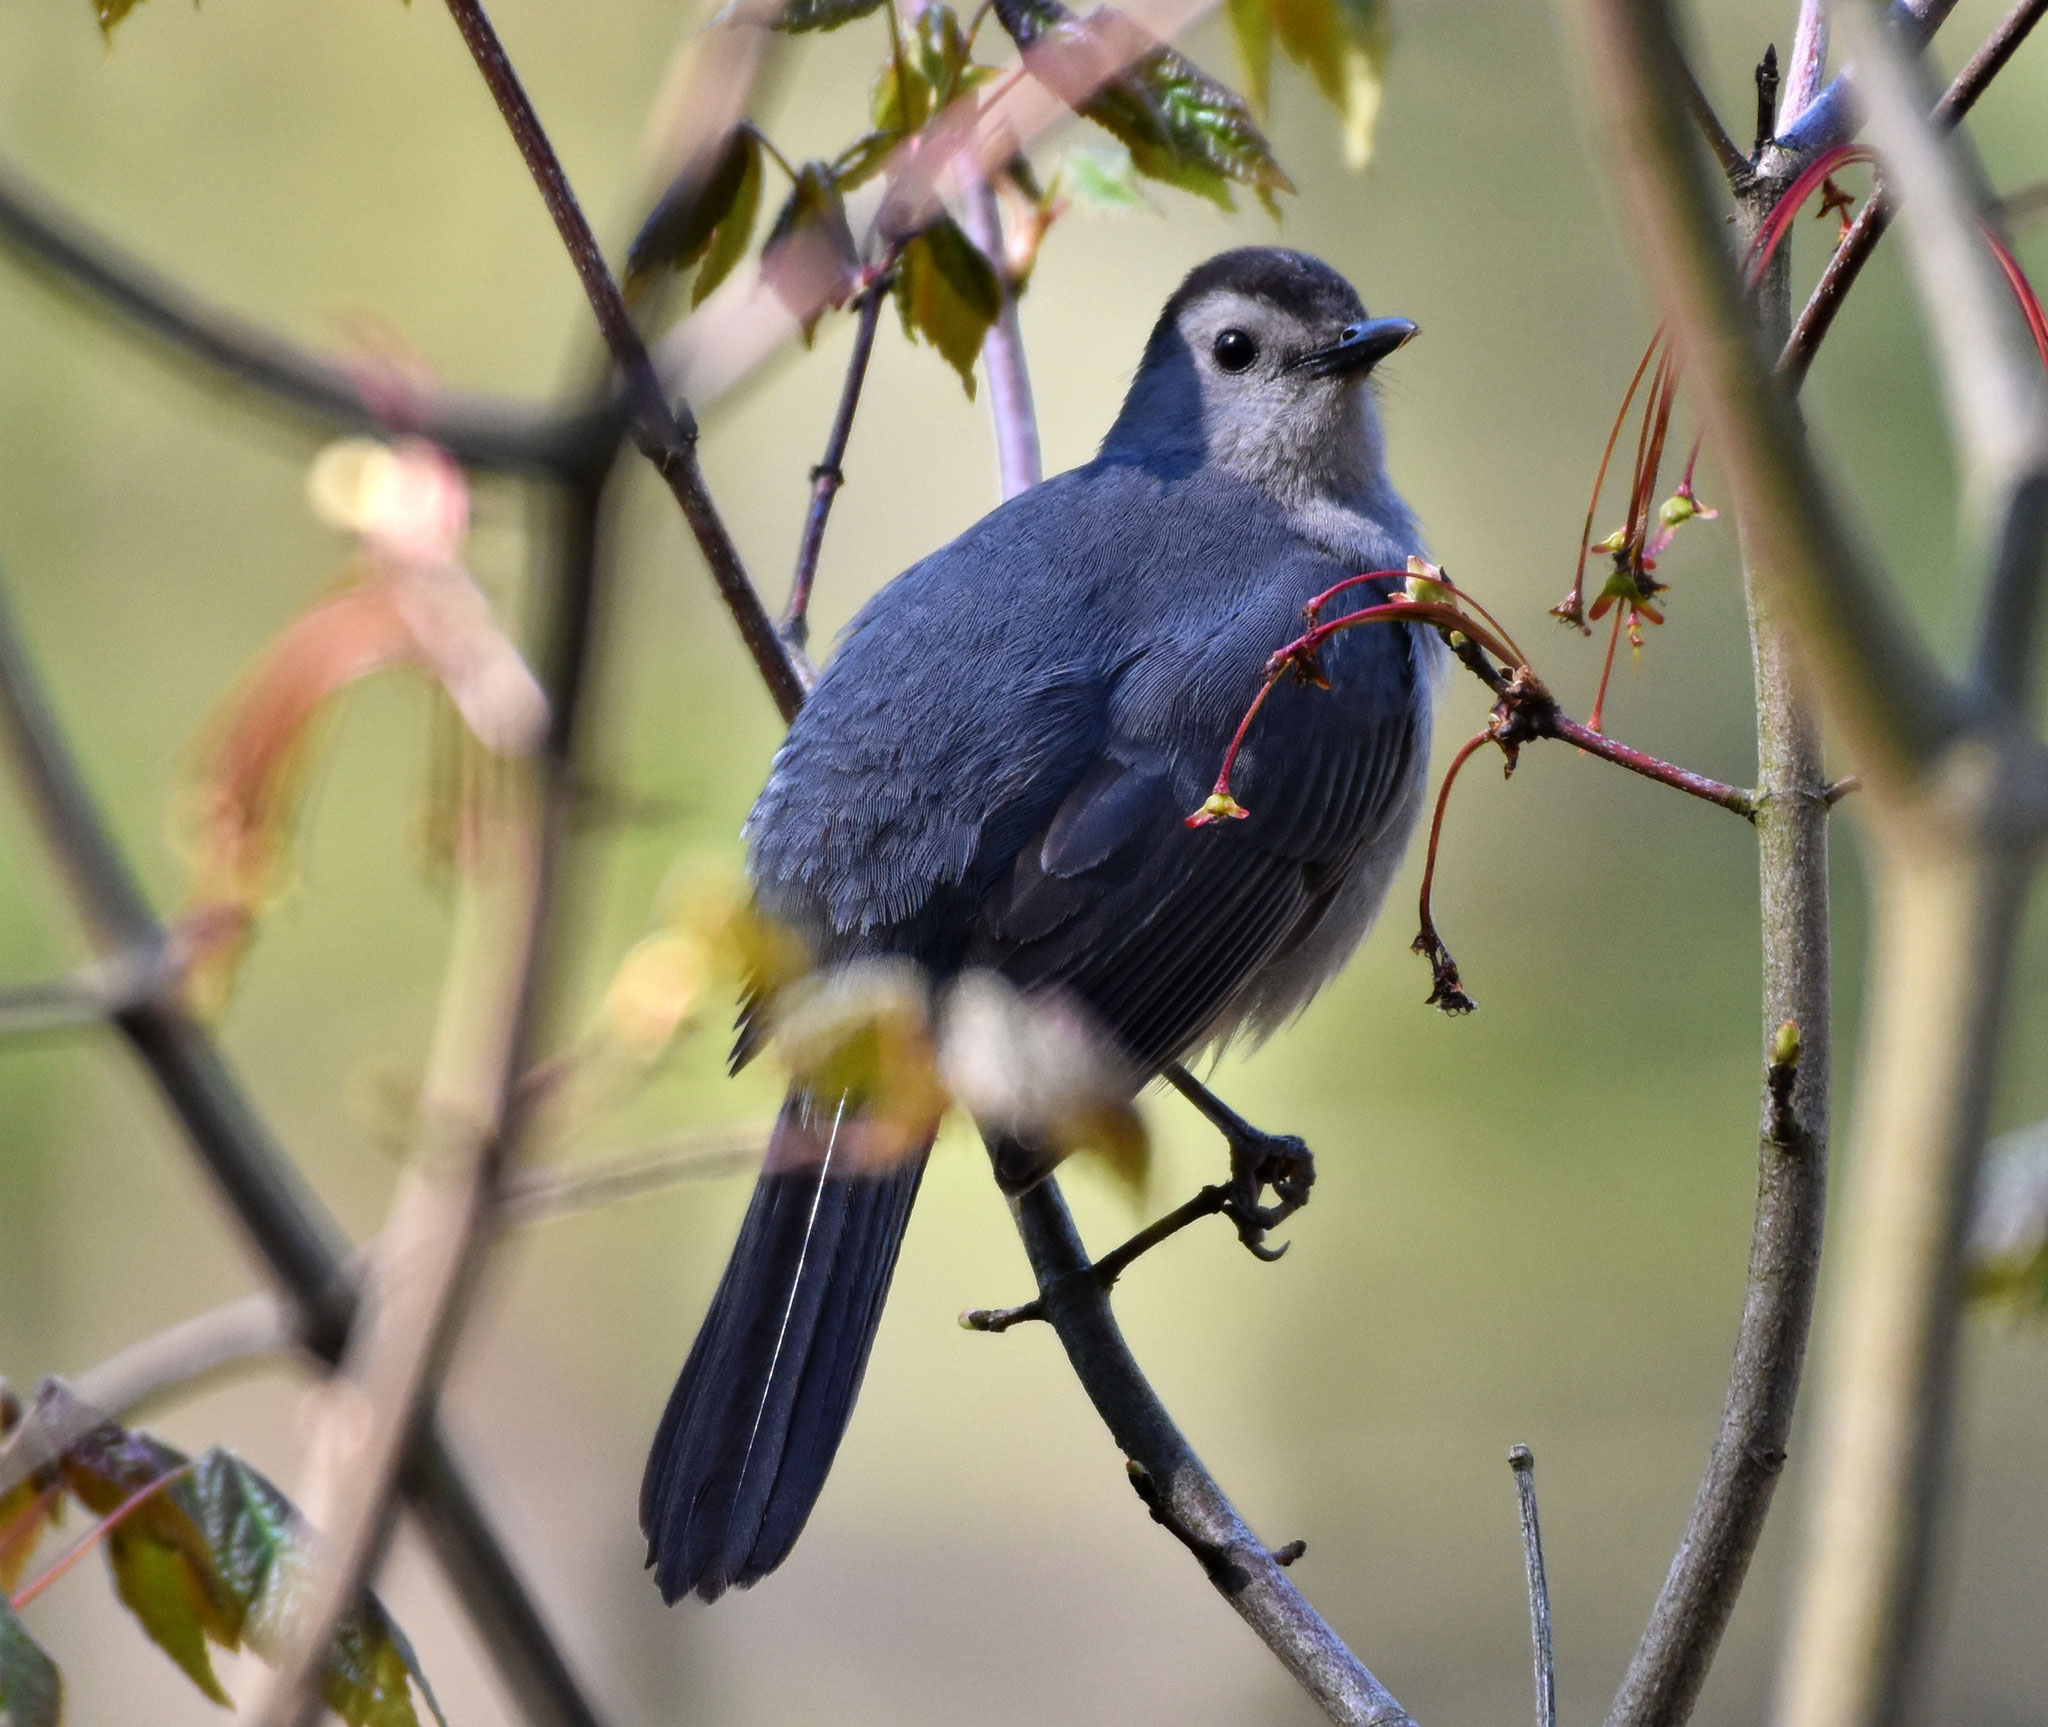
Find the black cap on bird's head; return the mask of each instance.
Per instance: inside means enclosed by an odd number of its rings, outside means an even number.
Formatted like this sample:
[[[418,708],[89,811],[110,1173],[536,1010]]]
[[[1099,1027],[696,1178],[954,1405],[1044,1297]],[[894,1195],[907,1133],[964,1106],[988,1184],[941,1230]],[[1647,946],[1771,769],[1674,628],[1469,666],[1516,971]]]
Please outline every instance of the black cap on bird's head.
[[[1368,392],[1351,387],[1418,332],[1416,324],[1401,318],[1370,318],[1353,286],[1328,265],[1299,251],[1258,247],[1227,251],[1194,268],[1168,300],[1150,337],[1122,411],[1104,446],[1105,452],[1178,472],[1208,461],[1284,496],[1351,491],[1378,474],[1379,436]]]

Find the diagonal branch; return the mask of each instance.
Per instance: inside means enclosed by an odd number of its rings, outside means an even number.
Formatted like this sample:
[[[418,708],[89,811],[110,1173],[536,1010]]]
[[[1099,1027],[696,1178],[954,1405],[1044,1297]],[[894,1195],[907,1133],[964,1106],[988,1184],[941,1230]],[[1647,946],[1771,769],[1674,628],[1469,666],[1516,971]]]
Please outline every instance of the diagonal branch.
[[[1290,1583],[1277,1559],[1251,1532],[1179,1431],[1129,1351],[1056,1184],[1048,1179],[1016,1202],[1015,1211],[1046,1313],[1081,1383],[1129,1463],[1134,1485],[1157,1519],[1194,1553],[1215,1588],[1277,1656],[1332,1721],[1384,1727],[1413,1727],[1409,1716]]]
[[[804,700],[804,679],[767,613],[705,484],[696,453],[697,425],[686,404],[671,405],[557,155],[479,0],[447,0],[447,5],[546,204],[585,291],[632,408],[634,441],[660,474],[680,506],[721,595],[762,678],[786,721]]]
[[[343,1236],[252,1107],[210,1038],[177,1005],[151,999],[119,1012],[114,1021],[155,1083],[207,1171],[291,1302],[306,1346],[328,1363],[338,1359],[357,1304]],[[600,1727],[600,1722],[476,1498],[437,1421],[429,1421],[409,1458],[406,1489],[412,1509],[511,1691],[541,1727]],[[164,934],[112,837],[72,757],[0,592],[0,736],[83,921],[101,945],[128,951],[161,949]]]
[[[0,242],[88,309],[154,344],[161,353],[196,363],[208,377],[221,379],[334,429],[407,433],[433,440],[466,466],[483,470],[561,475],[580,471],[607,457],[618,430],[617,409],[603,403],[567,412],[437,389],[312,353],[206,303],[66,215],[13,166],[0,163]]]
[[[2048,387],[2028,333],[1981,235],[1992,202],[1955,136],[1930,122],[1915,73],[1880,25],[1849,7],[1842,22],[1854,49],[1873,134],[1902,201],[1908,257],[1942,373],[1952,436],[1963,470],[1966,531],[1989,576],[1975,672],[1985,694],[2023,706],[2031,679],[2048,524]]]

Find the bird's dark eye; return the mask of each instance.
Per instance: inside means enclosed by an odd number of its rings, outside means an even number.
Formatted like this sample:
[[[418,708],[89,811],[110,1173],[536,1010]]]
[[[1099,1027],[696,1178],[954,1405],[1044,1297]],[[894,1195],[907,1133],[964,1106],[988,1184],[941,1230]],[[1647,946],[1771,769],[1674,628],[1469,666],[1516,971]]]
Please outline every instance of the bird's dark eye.
[[[1223,330],[1215,339],[1213,353],[1217,365],[1225,372],[1240,373],[1249,368],[1258,358],[1257,342],[1245,331],[1234,327]]]

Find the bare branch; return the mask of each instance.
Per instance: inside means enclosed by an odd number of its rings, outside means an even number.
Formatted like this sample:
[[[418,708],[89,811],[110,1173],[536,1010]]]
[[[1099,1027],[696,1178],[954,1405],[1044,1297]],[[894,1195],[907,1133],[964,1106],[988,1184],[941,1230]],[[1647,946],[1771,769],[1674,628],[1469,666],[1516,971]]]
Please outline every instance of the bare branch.
[[[405,433],[433,440],[466,466],[486,470],[557,475],[585,470],[607,458],[621,425],[617,408],[601,402],[567,411],[435,389],[369,365],[321,357],[207,304],[60,211],[13,166],[0,163],[0,241],[91,311],[149,340],[160,353],[197,363],[207,376],[253,392],[266,403],[288,406],[331,430]]]
[[[1684,79],[1684,93],[1688,108],[1705,141],[1721,167],[1731,187],[1740,189],[1752,176],[1752,165],[1727,130],[1688,64]]]
[[[569,253],[632,406],[635,442],[660,473],[682,510],[722,597],[762,678],[785,720],[793,716],[805,697],[804,680],[765,610],[704,482],[696,453],[697,427],[686,404],[671,404],[555,151],[479,0],[447,0],[448,8],[492,94]]]
[[[877,274],[860,296],[853,346],[836,413],[821,460],[812,470],[813,493],[806,518],[789,600],[777,627],[798,661],[807,692],[815,683],[816,673],[805,652],[808,640],[808,609],[827,522],[837,492],[844,482],[843,463],[873,349],[879,319],[891,285],[887,271]]]
[[[174,1004],[150,1001],[122,1011],[114,1019],[262,1258],[292,1301],[306,1346],[325,1361],[338,1359],[356,1304],[343,1236],[255,1112],[208,1036]],[[437,1425],[429,1422],[410,1458],[407,1491],[436,1555],[515,1696],[541,1727],[601,1727]],[[112,839],[57,727],[0,589],[0,735],[82,918],[105,947],[160,950],[164,935]]]
[[[124,1421],[152,1405],[183,1396],[237,1372],[247,1371],[296,1354],[302,1346],[290,1306],[272,1292],[260,1291],[203,1312],[132,1345],[68,1382],[79,1399]]]
[[[1297,1591],[1274,1556],[1252,1533],[1181,1435],[1131,1355],[1054,1181],[1048,1179],[1019,1199],[1014,1207],[1046,1312],[1086,1393],[1130,1463],[1134,1484],[1156,1517],[1197,1556],[1211,1582],[1334,1722],[1410,1727],[1410,1717]]]
[[[1846,141],[1861,123],[1860,105],[1850,76],[1838,73],[1798,118],[1778,128],[1777,148],[1789,156],[1807,156]],[[1952,12],[1956,0],[1893,0],[1887,12],[1907,46],[1916,52],[1926,45]]]
[[[1774,133],[1783,133],[1811,105],[1821,91],[1829,41],[1828,0],[1800,0],[1793,45],[1783,77]]]
[[[975,178],[963,194],[963,211],[969,236],[989,260],[1002,287],[1001,308],[983,343],[982,359],[989,390],[989,406],[997,444],[1000,491],[1006,500],[1040,482],[1042,471],[1038,431],[1021,331],[1016,292],[1006,265],[999,210],[993,190],[986,178]]]
[[[1924,772],[1962,723],[1959,700],[1877,579],[1865,568],[1816,468],[1788,400],[1763,363],[1710,191],[1684,130],[1671,22],[1660,5],[1625,6],[1618,0],[1580,0],[1574,11],[1587,30],[1595,69],[1588,85],[1607,112],[1620,146],[1613,154],[1628,208],[1702,408],[1769,588],[1799,626],[1807,655],[1863,766],[1873,774],[1904,782]]]
[[[1956,140],[1930,123],[1914,70],[1880,26],[1852,7],[1843,16],[1873,132],[1903,206],[1908,256],[1941,368],[1952,435],[1963,469],[1966,526],[1990,574],[1975,670],[1987,693],[2024,707],[2031,678],[2044,546],[2048,546],[2048,390],[2030,337],[1981,238],[1991,201]]]
[[[622,1154],[567,1166],[541,1166],[509,1173],[500,1192],[500,1220],[506,1227],[519,1227],[578,1212],[602,1208],[684,1182],[711,1180],[756,1168],[764,1155],[770,1128],[764,1124],[693,1132]]]
[[[1511,1447],[1510,1462],[1516,1485],[1531,1618],[1536,1727],[1556,1727],[1555,1665],[1550,1610],[1535,1487],[1533,1454],[1525,1444]]]

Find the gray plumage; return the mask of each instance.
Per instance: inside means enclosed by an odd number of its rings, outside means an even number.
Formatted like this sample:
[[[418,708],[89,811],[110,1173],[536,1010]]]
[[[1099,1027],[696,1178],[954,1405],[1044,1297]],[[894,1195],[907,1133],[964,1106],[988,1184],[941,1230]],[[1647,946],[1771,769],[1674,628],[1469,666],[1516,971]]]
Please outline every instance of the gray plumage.
[[[1422,542],[1384,472],[1380,428],[1365,372],[1414,328],[1366,318],[1354,290],[1324,264],[1290,251],[1229,252],[1196,269],[1162,311],[1122,411],[1095,460],[1017,497],[879,592],[854,621],[782,746],[746,828],[759,901],[802,933],[827,964],[879,953],[909,956],[940,979],[967,966],[993,967],[1024,989],[1056,988],[1085,1003],[1142,1075],[1233,1033],[1270,1034],[1344,962],[1377,911],[1421,807],[1440,643],[1405,626],[1367,626],[1334,638],[1321,653],[1329,690],[1282,681],[1239,754],[1232,787],[1249,818],[1189,829],[1272,652],[1300,632],[1309,597],[1364,569],[1401,569]],[[640,1507],[658,1580],[667,1598],[753,1582],[784,1558],[816,1496],[851,1408],[924,1157],[886,1178],[834,1170],[841,1123],[799,1096],[785,1111],[755,1205],[657,1437]],[[1385,597],[1370,587],[1348,591],[1325,615],[1339,616]]]

